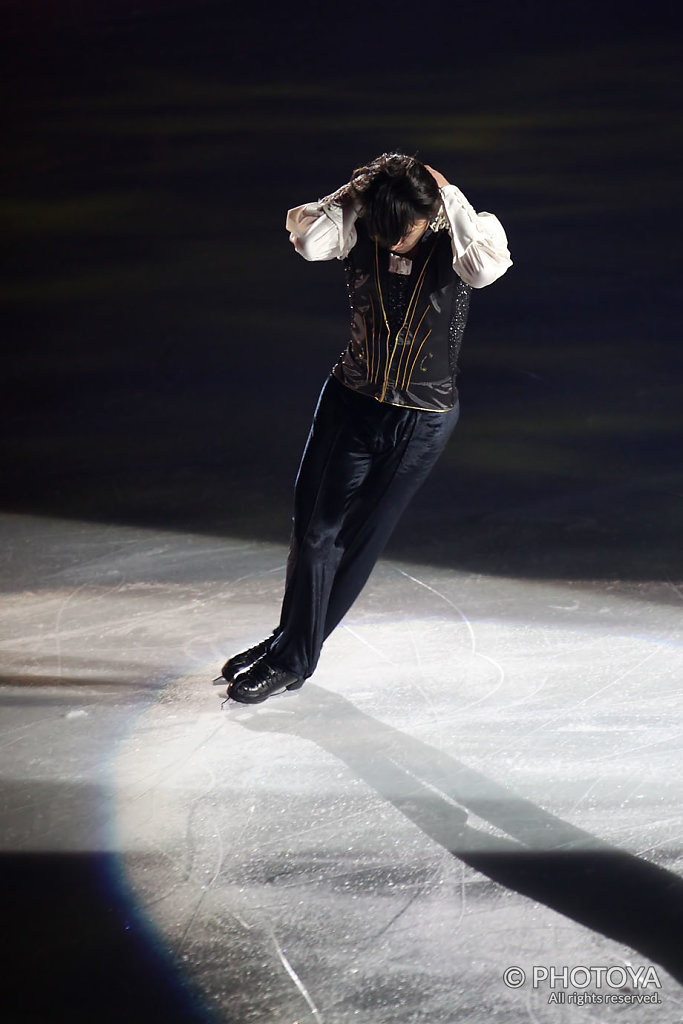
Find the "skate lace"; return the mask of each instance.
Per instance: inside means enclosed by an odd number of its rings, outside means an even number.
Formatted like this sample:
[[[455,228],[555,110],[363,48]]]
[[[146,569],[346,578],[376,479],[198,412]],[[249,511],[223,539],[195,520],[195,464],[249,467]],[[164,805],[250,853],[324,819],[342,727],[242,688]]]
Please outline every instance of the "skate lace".
[[[270,665],[264,657],[255,663],[250,672],[252,679],[258,683],[271,681],[277,674],[283,671],[275,666]]]
[[[244,653],[243,657],[252,657],[264,653],[267,649],[272,639],[272,635],[267,638],[259,642],[251,647]]]

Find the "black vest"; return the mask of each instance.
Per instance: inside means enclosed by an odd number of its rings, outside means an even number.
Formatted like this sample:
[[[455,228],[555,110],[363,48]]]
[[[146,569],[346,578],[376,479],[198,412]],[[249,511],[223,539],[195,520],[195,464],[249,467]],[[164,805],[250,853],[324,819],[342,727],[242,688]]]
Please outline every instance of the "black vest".
[[[389,271],[390,252],[370,239],[361,219],[356,224],[357,242],[344,261],[351,311],[351,339],[333,373],[348,387],[385,403],[439,412],[452,408],[457,402],[456,376],[458,355],[467,319],[471,289],[453,270],[451,241],[447,230],[427,231],[420,241],[412,262],[412,272],[407,275]]]

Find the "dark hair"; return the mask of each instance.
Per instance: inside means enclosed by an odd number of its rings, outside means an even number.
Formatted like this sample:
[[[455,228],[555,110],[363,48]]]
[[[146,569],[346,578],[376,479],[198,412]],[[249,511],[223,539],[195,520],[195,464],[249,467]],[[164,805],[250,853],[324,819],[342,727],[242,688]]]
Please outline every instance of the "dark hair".
[[[422,163],[415,158],[401,153],[383,153],[367,165],[354,170],[349,185],[350,192],[360,203],[359,216],[364,219],[369,235],[385,247],[395,245],[410,229],[417,219],[431,219],[439,209],[440,195],[435,179]]]

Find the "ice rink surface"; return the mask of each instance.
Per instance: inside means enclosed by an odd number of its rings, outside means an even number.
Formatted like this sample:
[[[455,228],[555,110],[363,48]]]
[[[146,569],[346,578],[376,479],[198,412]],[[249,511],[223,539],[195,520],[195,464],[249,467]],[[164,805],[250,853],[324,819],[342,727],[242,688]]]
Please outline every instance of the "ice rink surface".
[[[149,949],[145,986],[178,984],[168,1019],[336,1024],[499,1020],[680,1022],[682,1013],[683,882],[681,878],[681,595],[669,584],[539,583],[383,560],[354,610],[326,645],[318,672],[301,690],[252,708],[221,704],[222,690],[211,683],[226,656],[269,631],[277,614],[286,551],[278,545],[27,517],[4,517],[5,538],[12,537],[11,580],[3,596],[3,642],[10,677],[2,695],[3,848],[11,869],[19,852],[47,865],[32,890],[38,925],[64,882],[60,861],[94,865],[62,893],[61,953],[42,966],[47,1008],[70,974],[82,1008],[88,1007],[90,924],[108,914],[116,960],[110,964],[114,1013],[124,1013],[126,986],[144,1008],[130,948],[120,957],[120,936]],[[94,871],[96,896],[83,887]]]

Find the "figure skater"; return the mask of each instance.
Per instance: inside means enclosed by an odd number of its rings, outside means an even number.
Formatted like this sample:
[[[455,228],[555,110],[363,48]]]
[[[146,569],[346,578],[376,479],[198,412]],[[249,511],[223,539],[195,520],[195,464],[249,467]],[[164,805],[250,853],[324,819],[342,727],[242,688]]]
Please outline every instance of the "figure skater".
[[[406,506],[433,468],[458,421],[457,362],[467,318],[471,290],[492,284],[511,266],[505,231],[493,213],[476,213],[460,189],[433,168],[406,154],[386,153],[354,171],[348,184],[318,202],[290,209],[285,223],[296,251],[307,260],[343,260],[351,310],[350,339],[322,389],[296,480],[292,535],[279,625],[267,639],[226,661],[220,679],[228,682],[227,697],[244,704],[258,704],[277,692],[299,689],[315,670],[323,643],[357,598]]]

